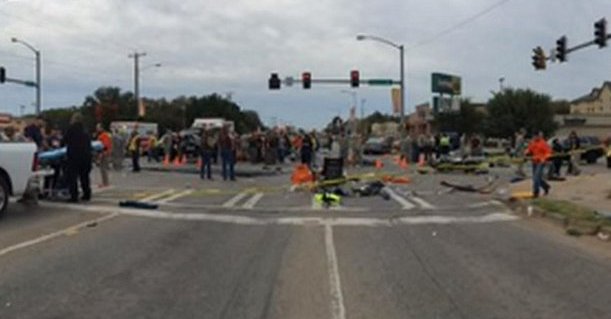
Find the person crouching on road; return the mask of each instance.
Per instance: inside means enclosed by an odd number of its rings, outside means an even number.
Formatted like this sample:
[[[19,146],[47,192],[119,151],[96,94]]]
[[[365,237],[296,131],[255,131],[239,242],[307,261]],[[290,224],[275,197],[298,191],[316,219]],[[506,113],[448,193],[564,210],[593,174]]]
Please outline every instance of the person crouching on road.
[[[101,123],[98,123],[96,127],[97,136],[97,140],[101,142],[103,146],[103,150],[99,153],[99,165],[101,176],[102,183],[101,181],[100,187],[107,187],[110,185],[109,182],[108,172],[109,168],[109,162],[112,150],[112,142],[109,132],[105,131]]]
[[[552,150],[544,138],[543,132],[539,132],[538,134],[529,144],[526,151],[526,155],[530,155],[532,158],[533,178],[533,197],[537,198],[540,192],[540,188],[543,188],[545,195],[549,193],[551,186],[543,179],[543,175],[546,161],[551,157]]]
[[[222,173],[224,181],[225,180],[229,179],[235,182],[235,174],[234,170],[235,162],[235,145],[232,137],[226,125],[221,130],[218,143],[220,148],[221,153],[222,167]]]
[[[78,202],[78,196],[77,177],[80,181],[83,194],[81,199],[88,202],[91,198],[90,180],[89,176],[92,164],[92,152],[90,136],[85,131],[82,121],[82,117],[80,113],[75,113],[71,119],[71,124],[64,136],[63,143],[67,149],[67,177],[70,194],[70,198],[69,202]]]
[[[213,132],[208,129],[204,129],[202,133],[201,140],[201,150],[202,164],[200,168],[200,178],[203,179],[206,177],[210,180],[212,180],[211,172],[211,168],[212,158],[217,146],[216,145],[217,142]]]

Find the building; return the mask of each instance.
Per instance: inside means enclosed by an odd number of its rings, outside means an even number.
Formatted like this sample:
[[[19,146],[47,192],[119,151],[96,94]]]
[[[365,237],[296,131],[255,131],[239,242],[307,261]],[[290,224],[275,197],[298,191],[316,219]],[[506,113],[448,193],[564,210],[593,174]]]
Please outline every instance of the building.
[[[589,93],[572,101],[570,105],[570,114],[603,114],[611,116],[611,82],[607,81],[603,83],[602,88],[595,88]]]

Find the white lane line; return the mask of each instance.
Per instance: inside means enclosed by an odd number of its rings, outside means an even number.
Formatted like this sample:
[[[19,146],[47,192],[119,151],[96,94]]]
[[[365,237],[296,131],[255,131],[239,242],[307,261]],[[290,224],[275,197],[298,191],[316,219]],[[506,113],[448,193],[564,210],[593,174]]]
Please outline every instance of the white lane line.
[[[421,198],[416,196],[412,196],[411,199],[412,200],[426,210],[434,210],[436,207],[428,202]]]
[[[332,319],[345,319],[345,309],[344,305],[339,271],[335,246],[334,243],[332,226],[327,224],[325,227],[325,243],[327,259],[327,268],[329,276],[330,286],[331,303]]]
[[[233,207],[241,200],[245,197],[248,196],[249,193],[245,192],[240,192],[242,193],[239,193],[230,199],[226,202],[221,205],[221,206],[226,208]]]
[[[496,200],[492,200],[488,201],[479,203],[472,204],[467,207],[471,208],[480,208],[490,206],[503,206],[503,205],[500,201]]]
[[[253,209],[255,206],[261,199],[264,195],[264,193],[256,193],[242,205],[242,208],[247,209]]]
[[[119,216],[119,212],[115,212],[104,216],[80,223],[63,229],[58,231],[41,236],[40,237],[13,245],[0,250],[0,256],[8,254],[14,251],[38,244],[43,242],[48,241],[61,236],[67,235],[74,232],[86,227],[93,223],[99,224],[100,223]]]
[[[409,210],[415,208],[415,205],[408,201],[404,198],[399,195],[392,189],[388,187],[387,187],[383,189],[389,194],[391,198],[400,204],[404,210]]]
[[[184,213],[153,210],[122,208],[111,206],[85,205],[76,205],[72,204],[43,202],[39,206],[68,209],[78,211],[87,211],[101,213],[117,213],[130,216],[171,220],[204,221],[244,225],[277,225],[300,226],[314,226],[318,225],[380,227],[389,227],[399,225],[448,224],[473,224],[514,221],[519,218],[506,212],[499,212],[478,216],[409,216],[398,218],[339,217],[254,217],[232,214],[198,213]]]
[[[138,201],[141,201],[146,202],[151,201],[170,195],[176,191],[173,189],[168,189],[168,190],[158,193],[157,193],[141,199]]]
[[[190,189],[177,193],[170,196],[157,201],[154,203],[163,204],[175,200],[179,198],[187,196],[194,192],[194,190]]]
[[[93,194],[97,194],[110,190],[114,189],[115,187],[111,185],[104,187],[96,187],[92,188],[92,192]]]

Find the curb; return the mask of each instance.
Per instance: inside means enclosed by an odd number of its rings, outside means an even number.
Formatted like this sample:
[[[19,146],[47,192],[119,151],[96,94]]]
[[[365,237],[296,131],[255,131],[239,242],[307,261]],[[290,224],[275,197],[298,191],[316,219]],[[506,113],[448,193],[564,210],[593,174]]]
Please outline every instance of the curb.
[[[512,199],[504,203],[515,212],[514,213],[526,216],[528,218],[544,218],[556,225],[561,227],[566,230],[567,235],[578,236],[584,235],[595,236],[602,241],[608,242],[611,241],[611,226],[603,226],[599,223],[594,221],[580,220],[572,219],[557,213],[547,211],[535,206],[531,205],[528,201],[516,199]]]

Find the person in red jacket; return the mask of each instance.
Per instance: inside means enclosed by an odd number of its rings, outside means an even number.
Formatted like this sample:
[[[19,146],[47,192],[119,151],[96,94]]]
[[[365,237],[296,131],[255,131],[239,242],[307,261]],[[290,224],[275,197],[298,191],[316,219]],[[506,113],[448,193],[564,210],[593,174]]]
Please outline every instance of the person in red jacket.
[[[529,144],[526,151],[526,156],[531,156],[533,171],[533,197],[537,198],[542,187],[546,196],[552,187],[543,179],[543,174],[546,163],[551,156],[552,150],[544,138],[543,132],[539,132],[538,134]]]

